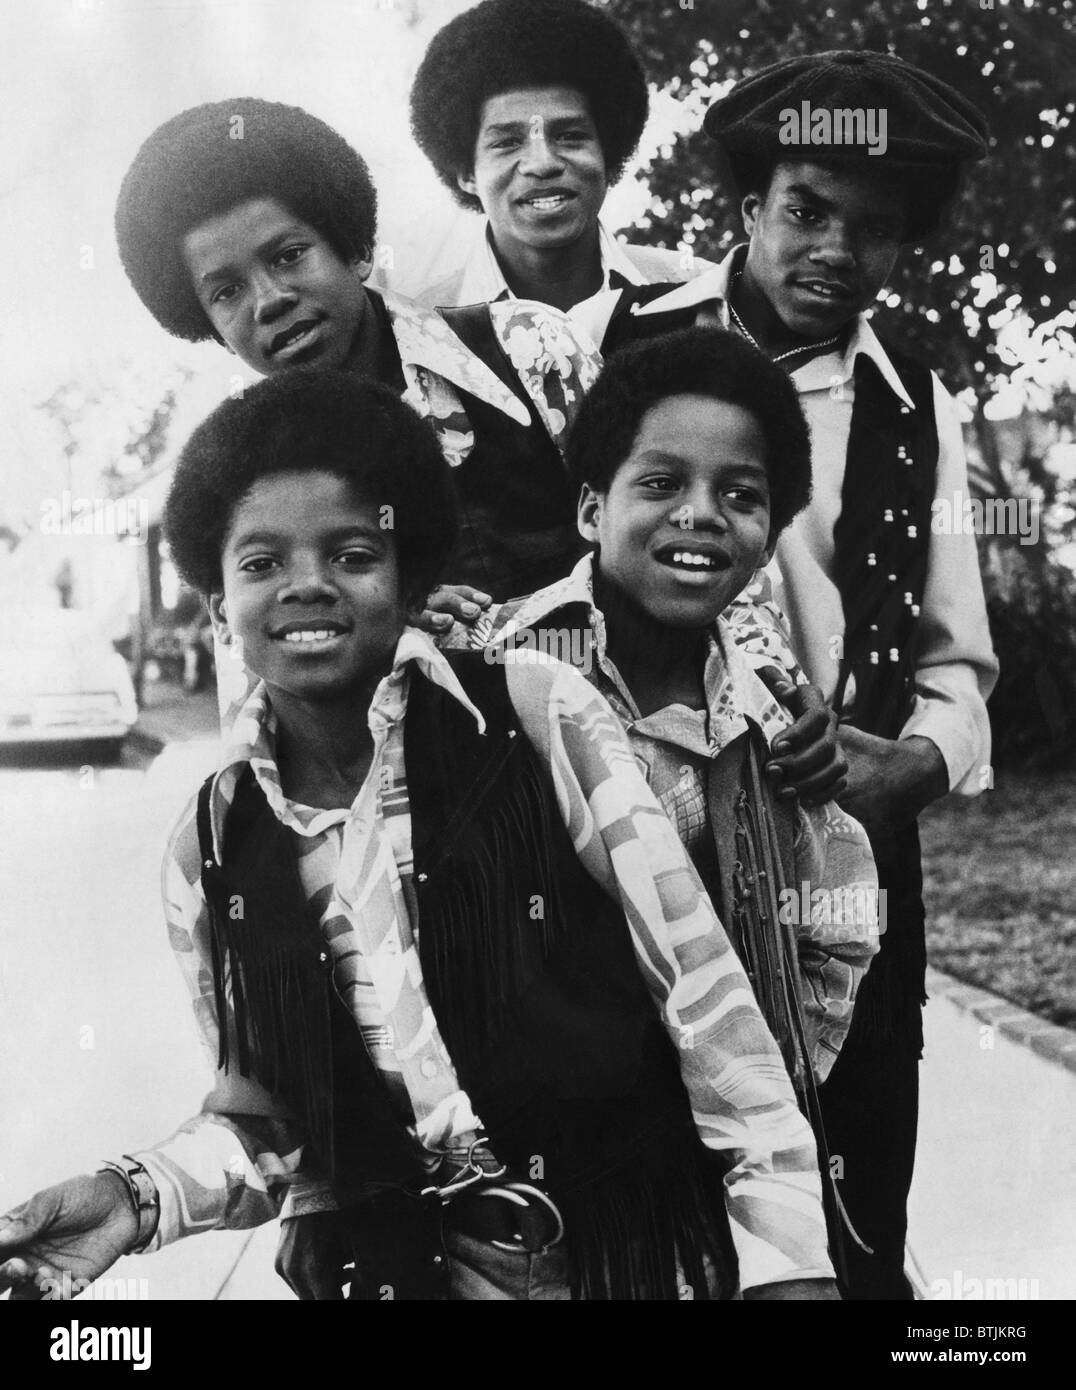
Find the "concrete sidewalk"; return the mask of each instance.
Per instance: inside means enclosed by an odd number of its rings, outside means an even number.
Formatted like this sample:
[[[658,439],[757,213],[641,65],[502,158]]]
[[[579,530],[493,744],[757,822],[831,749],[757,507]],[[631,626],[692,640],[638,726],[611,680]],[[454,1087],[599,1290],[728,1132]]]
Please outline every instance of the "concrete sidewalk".
[[[929,974],[918,1155],[909,1211],[909,1247],[928,1296],[941,1299],[1076,1299],[1076,1071],[1071,1069],[1076,1032],[1051,1025],[982,990],[971,989],[933,969]]]
[[[930,970],[918,1159],[910,1206],[909,1255],[923,1297],[941,1300],[1076,1299],[1076,1071],[1015,1038],[1022,1017],[1026,1038],[1042,1035],[1044,1022],[983,991],[972,991],[941,972]],[[275,1224],[253,1234],[222,1278],[217,1299],[290,1299],[290,1293],[272,1269],[277,1233]],[[986,999],[1012,1024],[1007,1031],[976,1016]],[[1076,1031],[1055,1030],[1055,1041],[1076,1049]]]
[[[971,988],[936,970],[929,971],[918,1156],[909,1210],[909,1259],[921,1297],[939,1299],[1076,1299],[1076,1032],[1049,1023],[984,990]],[[154,1298],[290,1300],[292,1295],[272,1269],[278,1229],[275,1223],[251,1233],[212,1233],[147,1258],[123,1260],[116,1274],[134,1279],[152,1272]],[[174,686],[153,686],[132,737],[147,753],[164,751],[156,766],[157,774],[182,772],[193,787],[215,764],[218,730],[216,692],[187,695]]]

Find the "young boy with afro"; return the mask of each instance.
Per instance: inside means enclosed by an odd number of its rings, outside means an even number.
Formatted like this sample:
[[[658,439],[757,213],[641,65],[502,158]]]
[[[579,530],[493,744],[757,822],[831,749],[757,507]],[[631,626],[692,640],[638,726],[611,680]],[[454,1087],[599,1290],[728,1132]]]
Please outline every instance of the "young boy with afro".
[[[642,136],[649,105],[646,76],[625,32],[609,15],[583,0],[486,0],[452,19],[433,39],[416,74],[410,97],[413,134],[443,183],[462,207],[485,214],[484,234],[460,270],[418,292],[420,301],[431,306],[467,305],[519,296],[568,310],[604,290],[630,285],[684,280],[709,268],[709,263],[673,251],[621,244],[602,222],[600,214],[608,189],[618,181]]]
[[[336,371],[280,373],[215,410],[182,451],[166,510],[166,529],[178,569],[205,596],[220,638],[240,644],[258,683],[234,726],[225,758],[180,817],[165,857],[164,891],[169,930],[218,1079],[202,1111],[169,1139],[39,1193],[0,1221],[0,1284],[30,1296],[48,1280],[97,1277],[125,1252],[153,1250],[187,1235],[320,1211],[326,1230],[306,1285],[333,1299],[731,1298],[834,1297],[814,1141],[741,967],[676,835],[642,778],[610,708],[572,667],[520,651],[493,665],[476,653],[446,655],[410,623],[455,536],[449,481],[434,435],[388,388]]]
[[[810,447],[804,417],[788,377],[753,347],[723,330],[692,328],[626,348],[612,358],[578,414],[569,439],[568,463],[579,494],[579,528],[592,549],[560,583],[494,610],[480,628],[487,660],[530,648],[568,653],[618,714],[649,784],[687,848],[748,972],[760,1006],[818,1123],[816,1087],[829,1075],[851,1023],[857,989],[885,924],[865,831],[831,800],[811,809],[773,797],[762,771],[770,742],[779,743],[789,719],[753,671],[722,616],[810,496]]]

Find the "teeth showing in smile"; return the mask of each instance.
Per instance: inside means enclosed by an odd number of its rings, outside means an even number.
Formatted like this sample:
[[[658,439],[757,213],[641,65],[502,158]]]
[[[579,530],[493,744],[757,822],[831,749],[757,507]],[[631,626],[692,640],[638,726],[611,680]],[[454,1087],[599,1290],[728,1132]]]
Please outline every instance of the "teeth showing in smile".
[[[299,630],[286,633],[283,639],[290,643],[305,643],[329,639],[340,634],[336,630],[318,629],[316,630]]]
[[[844,297],[843,292],[838,290],[833,287],[813,282],[807,282],[805,287],[815,293],[820,294],[828,298]]]
[[[688,551],[673,552],[670,563],[696,568],[717,569],[718,567],[712,557]]]
[[[564,195],[549,195],[551,196],[538,197],[528,200],[529,205],[538,210],[552,210],[561,206],[568,200]]]
[[[310,331],[312,325],[306,324],[297,326],[278,347],[278,351],[290,346],[303,337]]]

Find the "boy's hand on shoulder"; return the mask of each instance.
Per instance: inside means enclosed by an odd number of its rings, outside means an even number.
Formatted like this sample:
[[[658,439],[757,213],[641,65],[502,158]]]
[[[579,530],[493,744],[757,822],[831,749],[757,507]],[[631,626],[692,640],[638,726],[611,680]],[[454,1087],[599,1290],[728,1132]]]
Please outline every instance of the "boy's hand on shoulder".
[[[925,807],[948,792],[948,772],[942,755],[932,740],[921,736],[892,740],[877,737],[848,725],[840,727],[840,743],[849,763],[848,786],[838,799],[841,806],[862,823],[869,833],[876,836],[891,833],[916,818]]]
[[[426,599],[426,606],[415,625],[434,636],[443,635],[451,628],[453,621],[459,621],[471,627],[493,603],[490,595],[466,585],[438,585]]]
[[[775,698],[781,702],[795,718],[794,724],[775,741],[767,770],[773,791],[782,799],[790,800],[796,795],[808,807],[839,799],[845,790],[848,765],[840,745],[837,719],[818,686],[794,684],[777,666],[760,669],[758,674]]]
[[[109,1172],[72,1178],[41,1191],[0,1218],[0,1292],[10,1289],[14,1300],[68,1297],[105,1272],[113,1263],[130,1250],[138,1236],[138,1222],[127,1190],[120,1178]],[[72,1291],[72,1281],[81,1281]]]

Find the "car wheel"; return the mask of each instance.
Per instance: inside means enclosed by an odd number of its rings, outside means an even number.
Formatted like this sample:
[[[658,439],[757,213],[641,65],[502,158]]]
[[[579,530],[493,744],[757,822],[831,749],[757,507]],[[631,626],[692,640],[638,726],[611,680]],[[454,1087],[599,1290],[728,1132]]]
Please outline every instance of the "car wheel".
[[[114,764],[120,759],[125,741],[121,736],[116,738],[99,739],[91,741],[88,746],[88,751],[93,762],[104,765]]]

